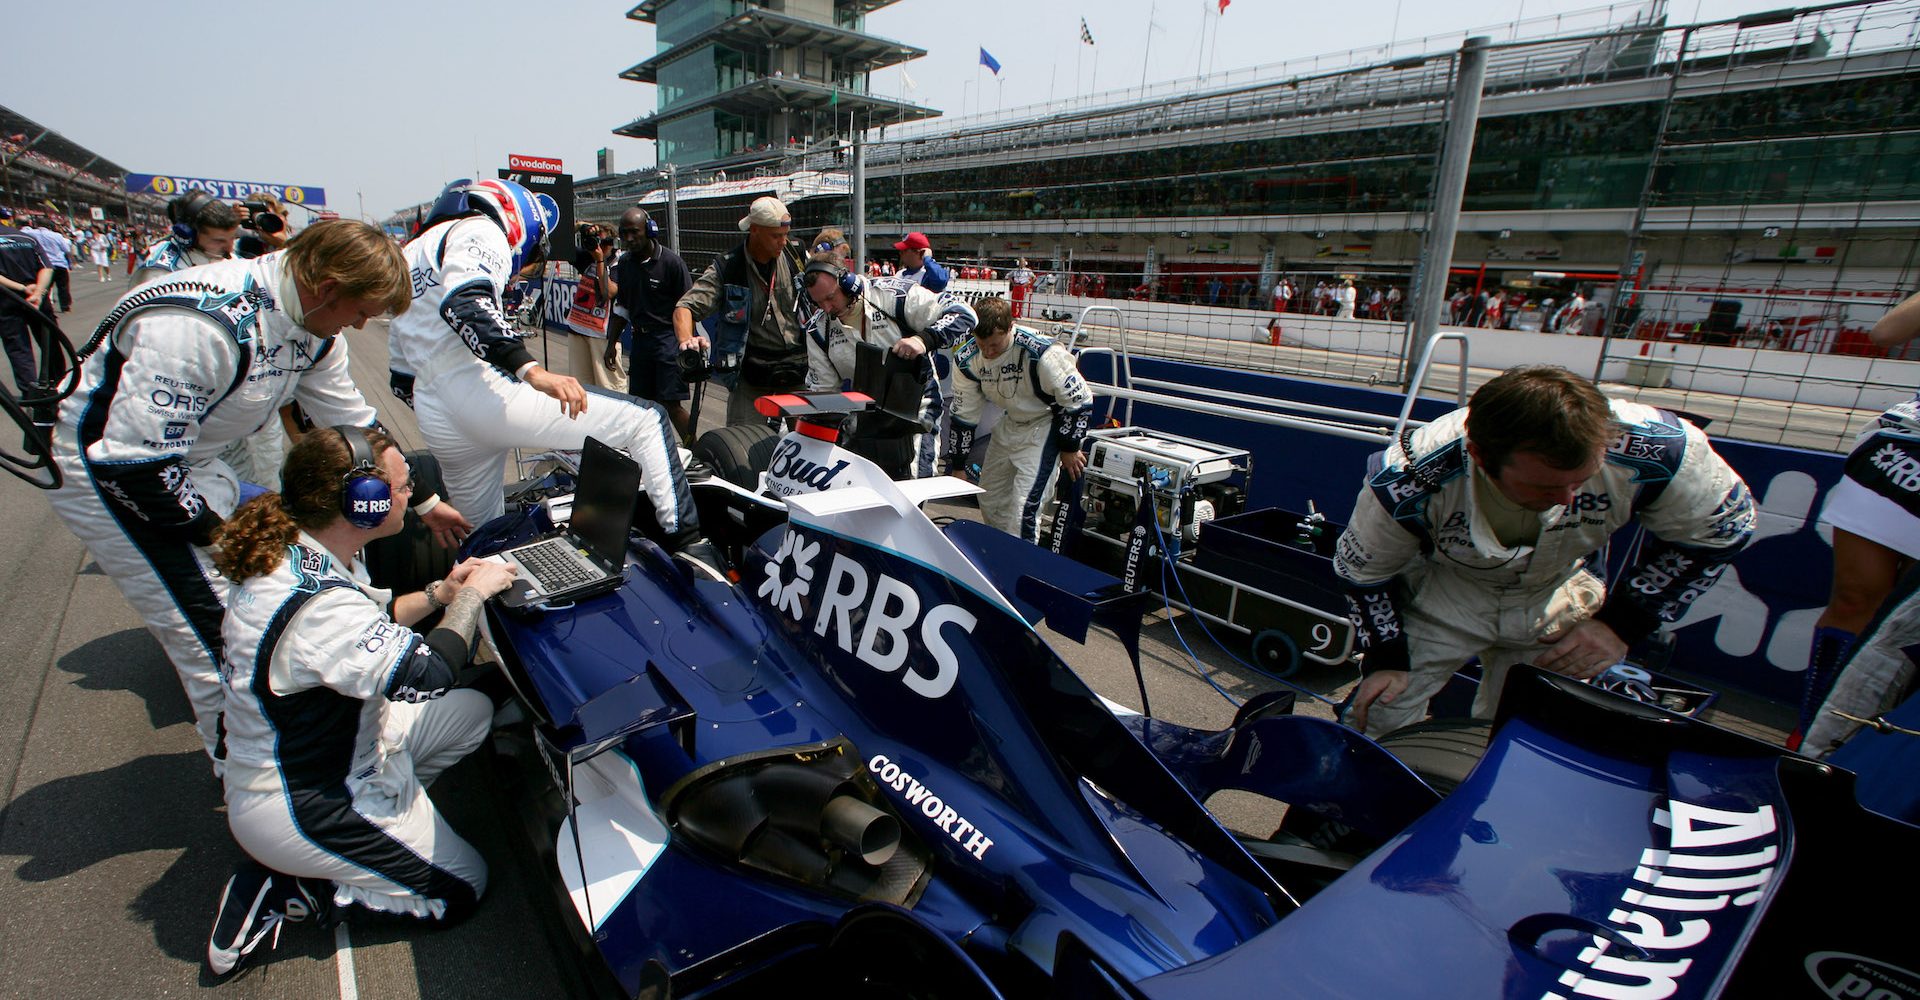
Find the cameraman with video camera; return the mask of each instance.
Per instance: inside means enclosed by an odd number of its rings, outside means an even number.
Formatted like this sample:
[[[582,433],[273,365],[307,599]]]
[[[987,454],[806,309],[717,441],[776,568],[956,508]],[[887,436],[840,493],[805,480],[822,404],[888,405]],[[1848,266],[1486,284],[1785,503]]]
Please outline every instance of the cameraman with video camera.
[[[623,393],[628,391],[627,379],[618,362],[617,342],[609,336],[613,287],[609,276],[616,241],[602,227],[592,223],[583,223],[576,227],[575,241],[576,249],[571,263],[579,276],[566,321],[574,336],[569,337],[569,367],[576,377],[600,387]]]
[[[627,247],[615,266],[612,294],[616,312],[627,317],[626,332],[618,338],[627,342],[627,379],[631,395],[659,403],[666,411],[683,442],[693,435],[685,402],[691,395],[679,363],[681,353],[673,325],[673,312],[678,300],[693,286],[690,270],[677,252],[659,242],[660,229],[645,210],[635,207],[624,212],[619,222],[619,234]],[[616,349],[616,340],[610,337],[606,351],[610,365]]]

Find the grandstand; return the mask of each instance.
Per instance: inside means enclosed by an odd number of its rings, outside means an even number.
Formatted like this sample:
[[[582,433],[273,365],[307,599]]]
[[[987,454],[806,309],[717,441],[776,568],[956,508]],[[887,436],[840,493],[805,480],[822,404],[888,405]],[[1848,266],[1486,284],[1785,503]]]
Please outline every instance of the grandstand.
[[[1497,330],[1541,338],[1519,354],[1579,366],[1611,382],[1867,411],[1920,379],[1866,339],[1870,326],[1920,280],[1920,0],[1853,0],[1695,23],[1672,23],[1664,0],[1638,2],[974,116],[869,128],[864,146],[866,255],[889,257],[900,232],[926,231],[947,263],[1004,269],[1023,256],[1043,272],[1034,307],[1039,317],[1077,316],[1091,304],[1119,305],[1155,351],[1231,365],[1246,351],[1196,347],[1215,340],[1320,344],[1288,369],[1325,378],[1398,381],[1410,352],[1407,308],[1423,279],[1443,283],[1453,303],[1442,323],[1481,326],[1473,300],[1499,298]],[[674,240],[701,255],[738,240],[730,224],[746,193],[780,193],[804,175],[850,173],[850,148],[800,149],[702,174],[639,171],[581,185],[580,218],[609,218],[632,202],[658,203],[676,185],[682,226]],[[1457,236],[1449,260],[1424,267],[1430,218],[1466,37],[1490,39]],[[823,183],[795,209],[796,228],[849,218],[850,199]],[[1352,319],[1334,317],[1334,290],[1352,281],[1358,298]],[[1295,291],[1287,312],[1325,315],[1274,318],[1272,291],[1283,282]],[[1589,334],[1585,345],[1545,333]],[[1891,356],[1920,359],[1912,344]]]
[[[128,171],[120,165],[14,110],[0,105],[0,197],[15,210],[43,211],[50,209],[75,220],[88,220],[97,207],[108,220],[146,225],[158,224],[165,217],[164,200],[150,195],[132,195],[125,190],[124,179]]]

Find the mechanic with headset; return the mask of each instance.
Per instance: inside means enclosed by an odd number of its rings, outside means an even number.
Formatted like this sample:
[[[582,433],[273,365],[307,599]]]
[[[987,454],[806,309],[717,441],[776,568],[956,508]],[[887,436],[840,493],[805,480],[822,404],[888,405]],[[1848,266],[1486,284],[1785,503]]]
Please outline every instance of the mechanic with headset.
[[[1039,511],[1054,481],[1056,468],[1077,481],[1087,464],[1081,448],[1092,412],[1093,394],[1078,372],[1075,358],[1066,347],[1012,322],[1011,303],[997,296],[980,299],[973,307],[979,319],[972,335],[954,347],[955,389],[947,448],[949,474],[961,475],[987,402],[999,405],[1005,412],[993,431],[982,469],[980,507],[987,524],[1030,542],[1038,541]]]
[[[224,779],[229,828],[249,859],[230,877],[219,903],[207,957],[214,975],[229,975],[263,943],[278,940],[279,922],[309,918],[332,924],[340,906],[443,922],[472,909],[485,889],[487,868],[479,852],[446,825],[426,790],[443,771],[480,745],[490,728],[493,707],[486,695],[456,683],[475,651],[483,601],[509,587],[517,571],[499,562],[468,558],[423,591],[399,596],[373,586],[357,555],[369,542],[400,532],[411,482],[407,460],[379,429],[345,426],[311,432],[290,451],[284,471],[285,493],[267,493],[243,505],[218,533],[217,567],[236,585],[223,632],[228,758]],[[410,628],[444,608],[436,627],[423,635]]]
[[[137,286],[159,277],[182,269],[232,257],[241,222],[233,206],[204,191],[193,191],[169,201],[167,210],[172,226],[166,237],[145,249],[130,283]]]
[[[641,467],[663,544],[677,552],[700,540],[697,518],[669,419],[660,405],[581,386],[577,379],[548,371],[535,361],[502,309],[501,296],[508,282],[521,272],[537,270],[546,258],[548,229],[558,214],[554,201],[508,180],[453,181],[440,195],[422,232],[404,247],[415,306],[390,324],[391,357],[416,374],[411,394],[422,435],[437,458],[454,502],[481,524],[505,512],[504,475],[508,452],[514,448],[579,449],[589,435],[627,452]]]
[[[687,441],[693,433],[686,402],[691,395],[679,367],[678,341],[673,329],[673,313],[677,303],[693,284],[689,269],[678,253],[661,242],[659,226],[644,209],[628,208],[619,219],[618,231],[627,248],[614,265],[611,292],[616,309],[628,322],[621,339],[628,342],[628,393],[660,404],[667,411],[680,438]],[[607,347],[608,365],[612,365],[617,341],[610,337]]]
[[[1443,415],[1373,457],[1350,524],[1337,542],[1333,568],[1348,586],[1349,610],[1364,657],[1349,722],[1375,737],[1424,718],[1429,700],[1469,658],[1479,657],[1483,671],[1472,715],[1491,719],[1509,666],[1521,662],[1579,679],[1591,678],[1622,661],[1630,645],[1680,616],[1713,583],[1753,534],[1756,510],[1744,482],[1713,450],[1702,430],[1669,411],[1604,397],[1587,381],[1560,367],[1512,368],[1476,390],[1468,407]],[[1601,553],[1615,531],[1636,518],[1648,533],[1610,592]]]
[[[256,239],[254,252],[242,251],[249,238],[235,238],[243,227],[279,223],[279,218],[262,212],[262,220],[256,221],[250,205],[238,209],[197,190],[170,202],[168,209],[174,223],[169,236],[149,249],[133,278],[134,286],[196,264],[236,256],[248,258],[259,256],[265,244]],[[279,419],[264,426],[256,433],[232,442],[219,456],[243,482],[275,490],[288,439],[299,436],[299,427],[291,405],[281,408]],[[286,240],[282,237],[273,248],[284,248]]]
[[[192,267],[128,293],[106,317],[85,349],[76,389],[59,407],[52,448],[65,482],[51,497],[54,509],[80,539],[160,641],[186,689],[205,750],[221,769],[219,681],[223,584],[212,571],[207,551],[215,528],[238,503],[239,479],[217,455],[229,444],[266,426],[289,399],[326,424],[372,425],[376,415],[350,379],[347,354],[336,335],[382,313],[408,307],[405,261],[383,233],[363,223],[341,220],[314,224],[281,253]],[[437,531],[464,524],[457,511],[431,497],[415,499],[415,508]]]
[[[729,388],[726,425],[766,421],[755,409],[755,400],[768,393],[797,391],[806,383],[809,350],[802,338],[799,281],[801,266],[786,249],[792,219],[786,207],[777,197],[757,197],[737,226],[747,236],[740,245],[713,261],[675,305],[672,317],[678,348],[711,351],[714,377]],[[714,340],[696,332],[695,325],[713,316],[717,322]]]
[[[923,388],[916,422],[872,411],[862,414],[845,447],[871,460],[894,479],[911,478],[920,435],[930,433],[943,403],[930,353],[951,345],[974,330],[977,318],[972,308],[952,293],[933,294],[909,276],[870,279],[850,271],[832,250],[811,255],[803,274],[805,292],[819,311],[808,328],[808,390],[823,391],[847,388],[856,372],[857,343],[875,344],[886,349],[896,358],[913,363]]]

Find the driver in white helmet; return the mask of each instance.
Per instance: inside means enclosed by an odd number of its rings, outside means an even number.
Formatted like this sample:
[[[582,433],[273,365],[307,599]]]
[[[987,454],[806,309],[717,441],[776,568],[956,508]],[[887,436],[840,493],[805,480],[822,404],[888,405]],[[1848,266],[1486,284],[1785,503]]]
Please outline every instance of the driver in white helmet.
[[[697,520],[670,421],[658,404],[584,387],[574,378],[549,371],[534,360],[500,303],[505,288],[521,272],[536,273],[546,258],[547,235],[558,211],[552,200],[507,180],[455,181],[444,190],[424,228],[404,249],[412,281],[412,308],[390,325],[390,351],[396,370],[412,372],[412,403],[429,450],[441,460],[448,493],[476,525],[504,513],[504,475],[508,452],[514,448],[579,449],[589,435],[627,452],[640,465],[663,543],[676,550],[699,538]]]

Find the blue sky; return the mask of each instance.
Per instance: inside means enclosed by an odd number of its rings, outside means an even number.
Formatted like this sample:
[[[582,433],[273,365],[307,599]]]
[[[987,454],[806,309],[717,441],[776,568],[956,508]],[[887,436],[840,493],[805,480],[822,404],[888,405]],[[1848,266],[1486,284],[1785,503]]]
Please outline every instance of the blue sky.
[[[8,5],[11,81],[4,103],[135,171],[324,187],[334,210],[380,216],[432,196],[447,179],[502,167],[509,152],[561,157],[577,177],[592,174],[595,149],[609,147],[622,170],[653,165],[652,143],[613,136],[610,129],[654,109],[654,88],[618,79],[617,73],[654,52],[653,26],[624,18],[633,1],[565,0],[536,4],[483,0],[340,0],[310,4],[200,0],[158,4],[111,1],[83,5],[52,3]],[[928,56],[905,67],[916,88],[907,90],[897,68],[876,73],[873,89],[960,115],[1158,81],[1387,45],[1392,40],[1437,36],[1429,49],[1454,48],[1464,30],[1594,8],[1578,0],[1466,3],[1455,0],[1349,0],[1333,5],[1234,0],[1222,16],[1215,0],[903,0],[869,17],[868,31],[928,50]],[[1673,20],[1726,16],[1777,4],[1772,0],[1678,0]],[[978,48],[989,49],[1004,68],[998,78],[978,68]],[[1091,49],[1078,40],[1082,16],[1096,39]]]

